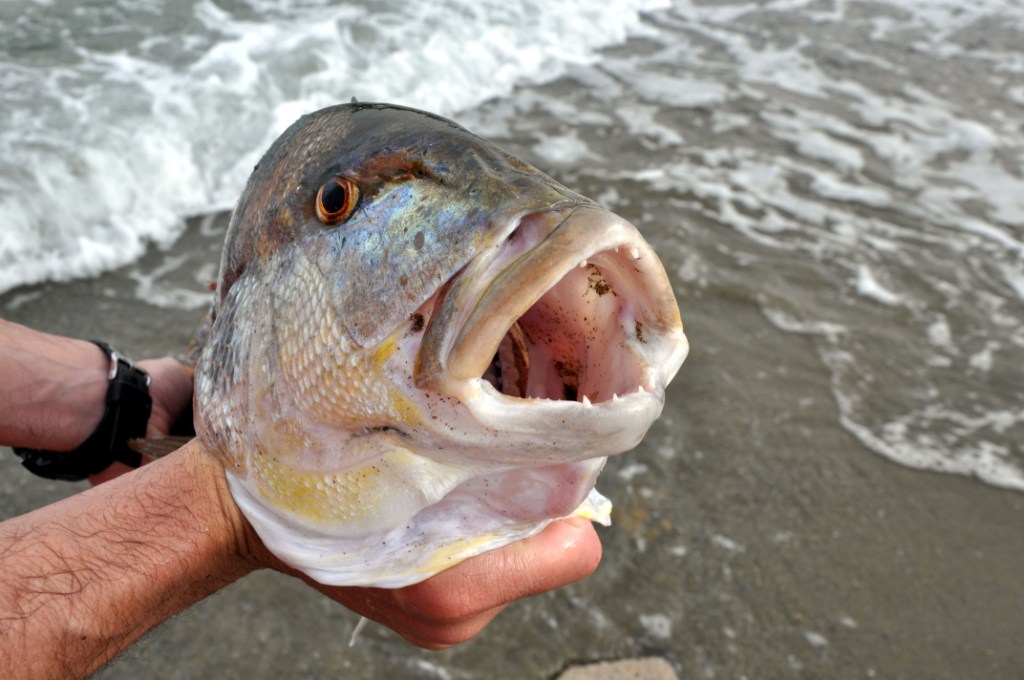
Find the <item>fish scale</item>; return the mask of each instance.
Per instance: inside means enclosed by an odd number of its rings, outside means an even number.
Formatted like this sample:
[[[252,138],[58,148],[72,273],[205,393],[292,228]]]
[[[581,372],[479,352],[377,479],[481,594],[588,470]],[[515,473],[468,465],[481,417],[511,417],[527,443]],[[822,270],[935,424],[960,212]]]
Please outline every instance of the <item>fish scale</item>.
[[[398,395],[392,395],[387,383],[376,379],[375,358],[362,351],[346,338],[334,314],[323,298],[324,289],[319,272],[303,258],[297,258],[290,275],[281,281],[275,313],[281,320],[275,324],[276,354],[283,374],[293,391],[298,409],[323,421],[368,426],[387,424],[395,418],[393,407]]]

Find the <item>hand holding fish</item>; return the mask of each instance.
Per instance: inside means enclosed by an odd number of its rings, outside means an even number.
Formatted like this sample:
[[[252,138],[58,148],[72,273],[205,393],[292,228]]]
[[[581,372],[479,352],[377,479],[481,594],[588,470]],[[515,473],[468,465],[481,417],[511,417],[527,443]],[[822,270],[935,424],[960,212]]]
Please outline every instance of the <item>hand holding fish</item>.
[[[0,618],[6,623],[0,649],[0,678],[75,678],[89,675],[161,621],[249,573],[266,567],[288,570],[264,548],[232,499],[221,467],[195,441],[174,454],[90,490],[0,524]],[[463,642],[477,633],[510,601],[569,583],[592,572],[600,557],[600,545],[588,522],[554,522],[543,532],[520,543],[465,562],[431,579],[403,589],[316,587],[339,602],[386,625],[416,645],[437,649]]]
[[[191,405],[193,393],[193,369],[170,357],[141,361],[137,364],[152,377],[148,392],[152,398],[152,410],[147,426],[146,438],[169,434],[174,426]]]
[[[149,391],[152,401],[152,408],[146,428],[146,437],[155,437],[170,434],[174,426],[184,414],[190,416],[188,409],[191,404],[193,392],[193,369],[170,357],[140,361],[137,365],[151,376]],[[116,461],[113,465],[89,477],[91,484],[100,484],[131,471],[131,467]],[[141,460],[143,465],[147,464],[151,459],[143,456]]]
[[[325,586],[271,558],[274,568],[300,577],[310,585],[348,608],[393,630],[414,645],[428,649],[441,650],[468,641],[479,633],[508,605],[517,600],[559,588],[586,577],[596,569],[601,557],[601,544],[591,523],[577,517],[550,523],[542,532],[514,544],[469,559],[424,581],[397,589],[344,586]]]
[[[465,642],[475,636],[509,604],[520,599],[556,589],[590,575],[597,567],[601,557],[601,544],[591,523],[578,517],[551,523],[540,533],[508,546],[469,559],[424,581],[398,589],[325,586],[299,573],[295,574],[312,586],[353,611],[387,626],[416,646],[437,650]],[[296,573],[279,563],[278,570]]]

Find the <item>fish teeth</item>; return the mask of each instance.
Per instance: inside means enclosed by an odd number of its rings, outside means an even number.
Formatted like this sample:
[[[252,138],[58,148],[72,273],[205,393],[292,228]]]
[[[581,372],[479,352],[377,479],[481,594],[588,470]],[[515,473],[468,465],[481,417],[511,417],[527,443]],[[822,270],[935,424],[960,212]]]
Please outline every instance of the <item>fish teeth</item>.
[[[585,268],[587,267],[589,263],[587,259],[583,259],[578,263],[579,268]]]
[[[581,400],[584,407],[587,408],[591,407],[592,405],[591,401],[589,399],[586,395],[583,395],[582,400]]]
[[[638,247],[634,246],[630,248],[630,255],[634,258],[632,259],[638,260],[640,259],[640,255]]]
[[[615,393],[613,393],[613,397],[612,400],[613,402],[617,402],[619,400],[619,396]]]
[[[638,385],[637,392],[638,393],[642,394],[645,393],[645,389],[644,389],[643,385]]]

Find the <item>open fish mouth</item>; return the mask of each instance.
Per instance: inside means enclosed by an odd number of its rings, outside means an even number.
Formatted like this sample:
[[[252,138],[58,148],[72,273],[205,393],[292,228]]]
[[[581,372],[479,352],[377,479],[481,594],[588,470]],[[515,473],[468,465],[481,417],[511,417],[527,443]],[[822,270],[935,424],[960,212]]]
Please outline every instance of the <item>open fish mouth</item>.
[[[584,457],[620,452],[635,445],[662,409],[665,386],[680,366],[688,350],[672,288],[656,255],[632,224],[596,206],[586,205],[530,213],[517,221],[500,242],[476,257],[433,301],[434,308],[417,357],[414,378],[417,387],[458,398],[483,427],[501,430],[504,436],[536,433],[550,448],[553,438],[571,440]],[[529,440],[519,444],[531,449]]]

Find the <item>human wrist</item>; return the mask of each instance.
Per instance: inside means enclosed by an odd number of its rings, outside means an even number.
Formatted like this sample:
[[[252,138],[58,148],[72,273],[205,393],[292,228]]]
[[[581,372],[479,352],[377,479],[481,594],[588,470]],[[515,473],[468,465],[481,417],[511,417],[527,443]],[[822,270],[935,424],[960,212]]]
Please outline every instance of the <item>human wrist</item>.
[[[92,343],[82,340],[60,338],[53,345],[53,352],[46,356],[47,361],[37,363],[39,392],[35,400],[42,411],[52,404],[54,423],[48,431],[41,433],[42,439],[33,443],[34,447],[57,451],[71,451],[85,441],[96,428],[104,414],[104,403],[108,382],[109,360],[104,351]]]
[[[142,462],[140,453],[128,444],[132,441],[146,436],[152,410],[152,398],[149,391],[151,377],[146,371],[102,341],[91,340],[109,359],[103,415],[93,432],[79,445],[70,451],[15,446],[14,450],[28,470],[44,478],[77,481],[96,475],[108,469],[116,462],[122,462],[121,469],[138,468]],[[62,411],[59,401],[51,410],[55,413]],[[72,372],[71,377],[78,375]]]
[[[211,539],[210,548],[221,562],[241,575],[270,566],[267,557],[269,552],[265,549],[232,497],[223,468],[203,447],[198,439],[194,439],[172,456],[169,460],[180,459],[180,464],[186,469],[182,476],[195,481],[187,487],[197,498],[189,505],[191,513],[199,520],[210,525],[206,530]]]
[[[9,416],[0,427],[0,444],[69,452],[82,443],[95,429],[103,415],[109,361],[101,349],[89,342],[45,334],[10,322],[1,322],[0,327],[0,366],[6,382],[5,389],[0,391],[0,410]]]

